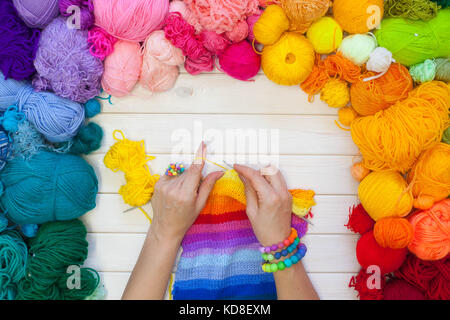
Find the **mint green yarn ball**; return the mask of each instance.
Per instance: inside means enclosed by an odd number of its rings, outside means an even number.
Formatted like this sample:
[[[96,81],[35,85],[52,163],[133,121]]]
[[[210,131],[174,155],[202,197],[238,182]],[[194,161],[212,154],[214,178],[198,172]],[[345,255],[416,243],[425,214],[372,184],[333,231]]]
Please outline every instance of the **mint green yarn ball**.
[[[436,65],[434,61],[430,59],[426,59],[423,63],[417,64],[411,67],[409,71],[412,78],[415,82],[424,83],[424,82],[428,82],[434,80],[436,73]]]
[[[343,56],[357,65],[360,66],[364,64],[369,60],[370,54],[374,51],[377,46],[376,39],[372,35],[368,34],[354,34],[344,38],[338,50]]]

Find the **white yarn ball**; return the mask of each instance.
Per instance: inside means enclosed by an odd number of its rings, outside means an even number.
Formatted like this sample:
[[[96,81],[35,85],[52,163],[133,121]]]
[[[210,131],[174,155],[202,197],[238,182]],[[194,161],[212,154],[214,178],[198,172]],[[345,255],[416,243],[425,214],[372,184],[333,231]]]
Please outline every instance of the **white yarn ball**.
[[[392,53],[390,51],[383,47],[377,47],[370,55],[370,57],[366,64],[366,66],[367,70],[376,72],[380,73],[381,72],[387,72],[392,62],[396,62],[395,61],[392,57]]]
[[[344,38],[338,50],[343,56],[357,65],[360,66],[366,63],[368,60],[372,51],[374,51],[377,46],[376,38],[372,34],[355,34],[348,36]]]

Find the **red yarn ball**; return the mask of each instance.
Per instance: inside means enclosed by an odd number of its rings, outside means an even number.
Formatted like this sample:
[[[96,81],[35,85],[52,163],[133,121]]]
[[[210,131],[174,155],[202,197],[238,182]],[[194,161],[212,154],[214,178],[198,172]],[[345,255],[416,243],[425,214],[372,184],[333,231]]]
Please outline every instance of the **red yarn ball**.
[[[399,279],[391,279],[386,285],[384,291],[384,300],[426,300],[425,295],[417,288],[411,285],[407,282],[403,280]]]
[[[355,206],[349,208],[349,219],[347,224],[345,225],[347,228],[355,233],[363,234],[373,229],[375,222],[368,214],[360,203],[359,205]]]
[[[222,70],[229,75],[234,78],[245,81],[250,79],[256,75],[259,72],[261,64],[261,57],[255,53],[252,46],[246,41],[242,41],[228,47],[223,53],[219,55],[219,59],[220,65]]]
[[[371,231],[364,234],[359,240],[356,247],[356,255],[359,263],[365,270],[370,266],[375,265],[379,267],[382,274],[390,273],[398,269],[402,264],[406,258],[407,252],[408,252],[406,248],[398,249],[384,248],[379,245],[374,238],[373,231]]]

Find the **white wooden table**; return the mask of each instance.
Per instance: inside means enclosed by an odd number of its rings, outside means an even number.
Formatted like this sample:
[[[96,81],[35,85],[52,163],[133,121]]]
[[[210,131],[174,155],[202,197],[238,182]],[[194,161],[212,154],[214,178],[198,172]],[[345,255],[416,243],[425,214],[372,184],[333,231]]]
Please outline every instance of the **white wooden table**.
[[[279,129],[279,164],[291,188],[296,187],[315,190],[317,206],[313,208],[314,223],[304,240],[308,248],[308,254],[303,261],[321,299],[356,299],[355,291],[347,287],[350,277],[360,269],[355,257],[356,237],[343,226],[347,221],[349,206],[356,203],[357,184],[350,175],[350,168],[357,152],[349,133],[338,128],[335,124],[337,110],[328,107],[317,97],[315,103],[309,103],[306,94],[297,87],[282,87],[271,82],[262,74],[257,75],[254,82],[242,82],[216,72],[197,76],[188,75],[183,71],[172,91],[153,95],[139,86],[126,98],[112,98],[113,106],[103,101],[103,111],[93,120],[102,126],[105,136],[101,149],[87,158],[96,170],[99,178],[99,194],[97,200],[97,208],[83,217],[89,232],[89,256],[85,265],[92,267],[100,272],[107,292],[107,299],[119,299],[140,251],[149,223],[139,210],[123,213],[128,207],[117,192],[124,181],[123,174],[110,172],[103,164],[104,155],[113,143],[112,132],[120,128],[130,140],[145,140],[147,151],[158,158],[150,162],[153,172],[162,173],[169,162],[174,143],[171,139],[174,132],[183,128],[191,132],[196,124],[201,123],[203,130],[216,129],[223,133],[227,129]],[[145,210],[152,212],[149,204]]]

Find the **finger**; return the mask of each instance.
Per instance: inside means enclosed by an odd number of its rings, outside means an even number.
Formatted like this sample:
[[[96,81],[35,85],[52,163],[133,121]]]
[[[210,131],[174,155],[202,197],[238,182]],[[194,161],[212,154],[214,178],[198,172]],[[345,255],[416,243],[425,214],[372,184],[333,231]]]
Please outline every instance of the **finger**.
[[[182,186],[191,192],[197,192],[202,176],[202,171],[205,163],[206,153],[206,146],[203,141],[197,151],[196,156],[193,162],[189,168],[183,176],[182,174]]]
[[[196,204],[197,213],[201,211],[205,205],[208,198],[216,182],[223,176],[224,172],[220,171],[209,173],[206,177],[202,182],[199,188]]]
[[[250,183],[258,195],[259,199],[263,199],[265,197],[269,196],[273,191],[269,184],[260,173],[260,172],[246,166],[239,165],[235,164],[234,169]]]
[[[258,200],[256,191],[248,181],[241,175],[240,174],[240,178],[244,185],[245,191],[247,210],[247,214],[252,215],[254,215],[258,210]]]
[[[269,166],[262,169],[261,168],[261,173],[264,177],[269,183],[276,192],[280,194],[283,193],[288,192],[288,190],[286,182],[279,169],[273,165],[269,165]]]

